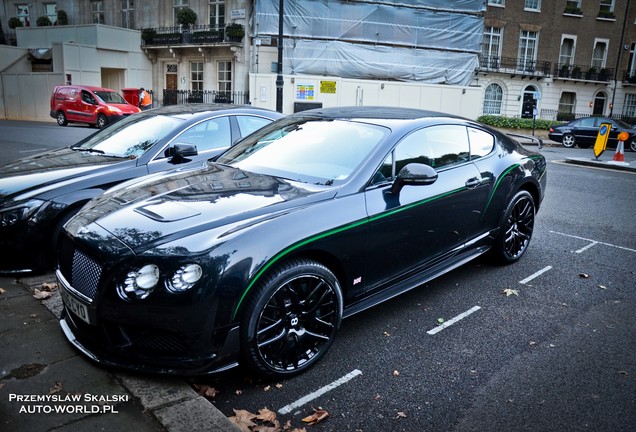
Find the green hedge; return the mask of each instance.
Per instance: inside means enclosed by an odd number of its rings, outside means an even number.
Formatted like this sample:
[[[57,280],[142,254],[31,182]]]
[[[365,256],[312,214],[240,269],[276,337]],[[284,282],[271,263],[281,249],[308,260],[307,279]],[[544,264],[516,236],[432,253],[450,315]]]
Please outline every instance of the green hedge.
[[[492,115],[486,115],[478,117],[477,121],[496,128],[517,129],[533,129],[533,119],[520,118],[514,117],[514,118]],[[549,130],[552,125],[560,123],[552,120],[536,119],[534,127],[535,129],[544,130]]]

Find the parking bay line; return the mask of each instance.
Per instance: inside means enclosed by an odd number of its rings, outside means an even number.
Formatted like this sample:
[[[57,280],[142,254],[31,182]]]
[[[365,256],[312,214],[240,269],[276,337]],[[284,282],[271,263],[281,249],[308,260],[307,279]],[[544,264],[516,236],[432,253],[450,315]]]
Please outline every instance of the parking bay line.
[[[546,266],[546,267],[538,271],[526,278],[520,281],[518,283],[525,284],[546,272],[552,269],[552,266]]]
[[[629,248],[608,243],[602,242],[578,236],[572,235],[567,234],[555,231],[549,231],[552,233],[568,237],[586,241],[591,243],[590,244],[574,252],[577,253],[581,253],[586,250],[597,244],[608,246],[631,252],[636,252],[636,249]]]
[[[326,393],[334,389],[356,377],[362,374],[361,370],[356,369],[351,372],[331,383],[313,392],[282,408],[278,410],[278,413],[282,415],[287,414]]]
[[[474,307],[463,313],[447,321],[435,328],[428,331],[426,334],[433,335],[444,329],[475,312],[481,309],[479,306],[474,306]]]

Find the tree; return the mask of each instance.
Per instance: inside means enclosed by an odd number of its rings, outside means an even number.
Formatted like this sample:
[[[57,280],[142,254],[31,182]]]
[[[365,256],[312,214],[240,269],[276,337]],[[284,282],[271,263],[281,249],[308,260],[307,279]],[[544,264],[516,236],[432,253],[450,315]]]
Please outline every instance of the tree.
[[[9,19],[8,24],[10,29],[14,29],[19,27],[23,27],[24,25],[22,21],[17,17],[13,17]]]
[[[57,18],[56,25],[68,25],[68,18],[67,13],[63,10],[59,10],[57,13]]]
[[[39,16],[36,21],[36,25],[39,27],[47,26],[51,26],[52,24],[51,20],[46,16]]]

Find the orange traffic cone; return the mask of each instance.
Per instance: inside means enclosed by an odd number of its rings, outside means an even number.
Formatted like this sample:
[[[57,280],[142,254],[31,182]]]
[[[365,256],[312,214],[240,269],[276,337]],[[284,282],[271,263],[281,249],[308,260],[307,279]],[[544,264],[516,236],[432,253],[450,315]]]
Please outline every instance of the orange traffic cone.
[[[613,156],[613,161],[624,162],[624,142],[620,140],[617,144],[617,145],[614,157]]]

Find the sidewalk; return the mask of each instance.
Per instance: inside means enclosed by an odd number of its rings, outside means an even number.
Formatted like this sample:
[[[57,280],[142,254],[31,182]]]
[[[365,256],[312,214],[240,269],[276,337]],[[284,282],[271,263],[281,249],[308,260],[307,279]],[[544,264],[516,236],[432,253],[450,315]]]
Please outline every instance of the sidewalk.
[[[115,431],[155,432],[192,431],[226,432],[238,430],[214,405],[194,390],[184,379],[133,374],[107,369],[91,362],[77,352],[67,341],[56,319],[63,308],[58,289],[53,289],[50,299],[38,300],[33,297],[34,289],[43,290],[43,283],[54,283],[54,277],[50,274],[37,277],[28,277],[18,281],[12,277],[0,277],[0,430],[18,432]]]

